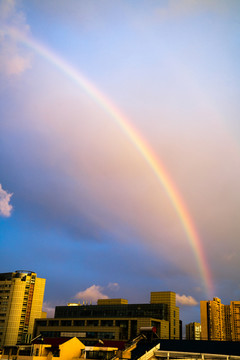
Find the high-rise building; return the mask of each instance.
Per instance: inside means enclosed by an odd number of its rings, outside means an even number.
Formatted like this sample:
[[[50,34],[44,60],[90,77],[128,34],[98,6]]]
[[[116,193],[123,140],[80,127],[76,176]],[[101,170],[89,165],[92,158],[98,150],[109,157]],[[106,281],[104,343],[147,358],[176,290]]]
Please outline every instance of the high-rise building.
[[[29,271],[21,271],[23,270],[9,273],[1,273],[0,276],[0,346],[13,346],[17,344],[29,342],[33,332],[34,322],[36,318],[42,318],[42,308],[45,285],[45,279],[37,278],[36,273]]]
[[[201,336],[202,340],[214,340],[218,341],[225,340],[226,336],[224,322],[224,306],[219,298],[215,297],[212,301],[200,301],[201,323]]]
[[[223,315],[223,322],[222,320],[223,326],[223,340],[230,341],[232,340],[232,336],[231,321],[231,316],[230,305],[223,305],[223,312],[222,317]]]
[[[201,340],[201,324],[196,322],[193,322],[186,325],[186,339],[189,340]]]
[[[231,301],[231,305],[226,305],[222,304],[220,298],[213,298],[213,301],[200,301],[201,320],[202,340],[218,340],[223,341],[240,341],[240,301]]]
[[[234,341],[240,341],[240,301],[231,301],[230,306],[230,317],[231,321],[232,339]]]

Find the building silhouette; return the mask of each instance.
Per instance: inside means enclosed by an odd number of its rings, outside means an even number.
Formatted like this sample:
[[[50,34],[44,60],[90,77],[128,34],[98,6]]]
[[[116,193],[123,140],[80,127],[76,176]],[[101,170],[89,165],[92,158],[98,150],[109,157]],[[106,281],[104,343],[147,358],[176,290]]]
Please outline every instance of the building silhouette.
[[[42,308],[45,285],[45,279],[37,278],[36,273],[29,271],[21,271],[23,270],[13,272],[0,274],[0,346],[13,346],[20,343],[25,343],[30,341],[33,331],[35,319],[42,316]]]

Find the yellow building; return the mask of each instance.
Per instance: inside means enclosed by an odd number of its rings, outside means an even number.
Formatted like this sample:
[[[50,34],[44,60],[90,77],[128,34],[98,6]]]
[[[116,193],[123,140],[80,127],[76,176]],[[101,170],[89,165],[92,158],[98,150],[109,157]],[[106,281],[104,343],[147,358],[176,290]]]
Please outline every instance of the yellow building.
[[[186,325],[186,340],[201,340],[201,324],[196,322],[193,322]]]
[[[202,332],[201,339],[204,340],[232,341],[240,341],[240,301],[231,301],[231,305],[226,305],[222,304],[220,298],[213,298],[213,301],[200,301],[201,323]]]
[[[45,279],[37,278],[36,273],[29,271],[16,271],[11,273],[1,273],[0,276],[0,347],[7,346],[13,346],[19,343],[29,342],[32,336],[35,319],[42,317],[42,308],[45,285]]]
[[[128,301],[124,299],[99,299],[97,305],[77,304],[70,304],[67,306],[57,306],[55,309],[55,318],[36,319],[34,336],[41,334],[45,337],[62,337],[77,336],[86,345],[91,345],[96,343],[99,339],[113,341],[121,341],[125,342],[133,339],[140,334],[141,328],[152,328],[152,330],[160,339],[179,339],[179,309],[176,305],[176,294],[172,292],[156,292],[151,294],[151,299],[150,303],[144,304],[128,304]]]
[[[240,341],[240,301],[231,301],[230,306],[230,315],[231,321],[232,339],[234,341]]]
[[[176,294],[175,292],[167,291],[163,291],[161,292],[151,292],[151,298],[150,303],[153,304],[167,304],[168,308],[168,314],[167,319],[169,322],[169,339],[179,339],[179,307],[176,306]]]
[[[98,299],[97,304],[100,305],[124,305],[128,304],[128,300],[119,298],[116,298],[112,299]]]
[[[56,339],[48,339],[44,340],[43,338],[36,339],[32,344],[26,345],[21,345],[13,347],[8,347],[4,348],[3,353],[1,360],[67,360],[90,359],[88,360],[97,359],[104,359],[106,360],[111,359],[117,355],[117,353],[121,354],[117,347],[95,346],[85,346],[78,338],[74,337],[69,339],[60,338]],[[126,355],[123,357],[127,359]]]
[[[226,336],[224,329],[224,306],[219,298],[215,297],[212,301],[200,301],[201,324],[201,336],[202,340],[214,340],[218,341],[225,340]]]
[[[85,347],[76,337],[69,339],[64,339],[59,342],[53,341],[41,342],[29,345],[22,345],[14,347],[5,347],[1,360],[49,360],[53,359],[60,360],[68,360],[84,358]]]

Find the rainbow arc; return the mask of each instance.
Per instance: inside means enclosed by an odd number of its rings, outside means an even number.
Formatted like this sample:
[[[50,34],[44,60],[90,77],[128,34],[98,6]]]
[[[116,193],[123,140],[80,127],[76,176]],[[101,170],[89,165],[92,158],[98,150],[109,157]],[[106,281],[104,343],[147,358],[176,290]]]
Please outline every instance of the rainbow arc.
[[[182,198],[170,177],[165,168],[144,138],[130,122],[113,103],[110,99],[106,96],[84,76],[60,57],[43,45],[34,39],[27,37],[12,29],[10,29],[9,34],[19,41],[33,50],[42,57],[59,69],[63,73],[76,83],[102,108],[106,111],[122,130],[142,156],[152,170],[161,185],[165,190],[171,202],[177,213],[195,257],[200,274],[204,284],[206,295],[211,297],[213,293],[213,287],[210,273],[201,242],[192,219]]]

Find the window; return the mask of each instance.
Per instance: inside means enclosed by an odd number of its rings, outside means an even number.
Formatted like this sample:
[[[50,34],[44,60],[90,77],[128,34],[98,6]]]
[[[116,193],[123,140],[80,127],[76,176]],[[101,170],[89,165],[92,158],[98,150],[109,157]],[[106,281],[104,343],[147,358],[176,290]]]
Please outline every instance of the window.
[[[127,328],[128,326],[128,320],[116,320],[116,326],[122,327],[123,328]]]
[[[101,320],[101,326],[113,326],[113,320]]]
[[[85,326],[85,320],[74,320],[73,323],[74,326]]]
[[[114,332],[99,332],[98,335],[99,338],[106,339],[115,339],[115,335]]]
[[[87,320],[87,326],[98,326],[98,320]]]
[[[71,320],[61,320],[61,325],[64,326],[71,326]]]
[[[43,320],[41,320],[37,322],[38,326],[46,326],[47,325],[47,321]]]
[[[58,331],[41,331],[42,336],[45,337],[60,337],[60,332]]]
[[[87,332],[86,335],[87,338],[98,338],[98,333],[96,332]]]
[[[59,326],[59,321],[57,320],[49,320],[48,325],[51,326]]]

